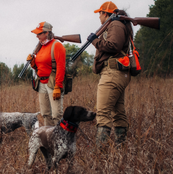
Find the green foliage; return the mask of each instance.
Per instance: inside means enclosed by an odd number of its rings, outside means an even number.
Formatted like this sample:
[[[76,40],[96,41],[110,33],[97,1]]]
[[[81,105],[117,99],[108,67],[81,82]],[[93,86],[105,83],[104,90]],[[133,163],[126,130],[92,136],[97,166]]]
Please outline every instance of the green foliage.
[[[10,81],[12,76],[11,71],[6,64],[1,62],[0,65],[0,84],[9,82]]]
[[[148,76],[156,74],[159,75],[170,75],[173,71],[173,49],[172,51],[173,43],[173,9],[173,5],[172,0],[156,0],[154,5],[150,6],[150,11],[147,17],[159,17],[160,19],[160,30],[158,30],[146,27],[141,27],[141,28],[137,33],[135,37],[135,44],[139,52],[141,65],[143,69],[146,73]]]
[[[66,64],[67,72],[73,74],[73,76],[76,76],[78,74],[87,74],[92,72],[91,67],[91,66],[93,62],[93,55],[89,55],[85,50],[75,62],[71,62],[70,59],[80,48],[77,46],[73,44],[74,45],[71,45],[68,43],[64,45],[66,49]],[[12,70],[8,68],[8,66],[4,63],[0,63],[0,84],[9,82],[12,83],[12,82],[17,83],[20,81],[25,81],[30,80],[33,72],[33,69],[29,66],[22,76],[22,78],[19,78],[18,76],[23,68],[24,68],[24,64],[19,65],[15,64]]]
[[[25,81],[31,79],[32,74],[32,70],[33,71],[31,67],[28,68],[24,73],[21,79],[19,78],[18,77],[19,74],[24,67],[24,64],[19,65],[15,64],[12,71],[13,78],[14,82],[19,82],[19,80],[21,80]]]
[[[87,54],[89,53],[85,51],[74,61],[76,62],[71,62],[71,58],[80,48],[77,46],[73,44],[71,46],[68,42],[67,44],[64,44],[64,46],[66,50],[66,66],[68,73],[74,74],[72,75],[75,76],[78,74],[82,74],[89,73],[93,72],[91,70],[91,66],[93,63],[93,61],[94,55]]]

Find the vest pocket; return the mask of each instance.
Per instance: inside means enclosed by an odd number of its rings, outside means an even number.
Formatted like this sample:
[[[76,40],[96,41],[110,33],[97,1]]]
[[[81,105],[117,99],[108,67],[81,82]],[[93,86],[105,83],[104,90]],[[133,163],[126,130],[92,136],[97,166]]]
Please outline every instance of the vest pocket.
[[[54,89],[55,83],[56,72],[54,72],[52,71],[49,77],[49,79],[47,85],[49,88]]]

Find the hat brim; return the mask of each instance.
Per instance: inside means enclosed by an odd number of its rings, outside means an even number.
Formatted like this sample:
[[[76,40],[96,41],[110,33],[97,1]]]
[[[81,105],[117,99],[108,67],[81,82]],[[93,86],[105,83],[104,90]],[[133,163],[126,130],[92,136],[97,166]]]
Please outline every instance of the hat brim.
[[[99,10],[95,10],[94,13],[97,13],[101,11],[101,9],[97,9]]]
[[[44,31],[41,29],[37,29],[37,28],[33,30],[30,32],[37,34],[42,33]]]

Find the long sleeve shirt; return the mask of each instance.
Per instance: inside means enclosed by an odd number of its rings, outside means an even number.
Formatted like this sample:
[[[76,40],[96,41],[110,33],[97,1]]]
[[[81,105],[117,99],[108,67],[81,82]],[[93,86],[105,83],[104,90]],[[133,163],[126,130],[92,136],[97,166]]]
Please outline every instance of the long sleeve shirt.
[[[55,40],[54,38],[53,40],[46,44],[47,45],[42,45],[41,49],[39,51],[36,56],[35,61],[37,68],[37,75],[40,77],[48,77],[50,74],[52,70],[52,66],[51,49],[52,45]],[[54,48],[54,55],[56,62],[56,73],[55,84],[59,86],[61,88],[63,88],[63,84],[65,72],[66,62],[66,51],[64,47],[60,42],[56,42]],[[43,83],[48,83],[48,79],[44,79],[46,80],[39,80]]]

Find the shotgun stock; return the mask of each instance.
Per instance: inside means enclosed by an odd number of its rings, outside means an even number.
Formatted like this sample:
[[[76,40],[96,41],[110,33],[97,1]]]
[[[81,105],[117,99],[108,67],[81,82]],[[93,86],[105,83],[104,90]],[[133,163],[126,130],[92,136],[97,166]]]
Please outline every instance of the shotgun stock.
[[[137,24],[144,26],[156,29],[160,29],[160,18],[156,17],[138,17],[132,18],[122,15],[117,15],[113,13],[105,22],[95,33],[98,37],[105,31],[107,27],[112,21],[117,20],[121,21],[122,20],[128,21],[132,22],[134,26],[139,25]],[[91,44],[89,41],[85,41],[87,42],[74,54],[71,58],[72,61],[75,61],[78,56]]]
[[[132,22],[134,26],[139,25],[137,24],[144,26],[156,29],[160,29],[160,18],[156,17],[139,17],[131,18],[126,16],[120,15],[118,16],[119,20],[126,20]]]
[[[73,35],[65,35],[61,37],[57,36],[54,36],[54,38],[60,40],[62,42],[66,41],[70,42],[81,43],[81,41],[80,34],[75,34]]]
[[[70,42],[81,43],[81,39],[80,34],[76,34],[72,35],[65,35],[61,37],[57,36],[54,36],[54,39],[57,39],[61,41],[62,42],[66,41]],[[28,61],[27,62],[24,67],[19,74],[18,76],[20,79],[28,67],[31,61],[32,60]],[[36,46],[36,47],[31,55],[33,58],[41,48],[41,46],[40,41]]]

